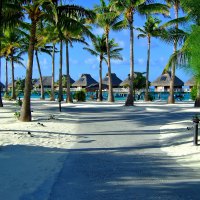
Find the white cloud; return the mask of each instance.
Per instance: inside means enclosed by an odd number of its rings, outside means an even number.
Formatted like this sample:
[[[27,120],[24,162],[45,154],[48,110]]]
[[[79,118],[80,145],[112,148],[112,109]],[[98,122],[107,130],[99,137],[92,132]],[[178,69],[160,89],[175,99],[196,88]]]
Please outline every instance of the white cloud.
[[[89,59],[85,59],[84,62],[86,64],[92,64],[96,63],[97,59],[95,58],[87,58]]]
[[[115,40],[116,44],[117,42],[120,48],[124,48],[125,46],[125,42],[123,40],[119,40],[117,37]]]
[[[78,64],[78,60],[70,58],[69,61],[71,64]]]
[[[140,65],[143,65],[145,61],[144,60],[143,58],[138,58],[136,62]]]

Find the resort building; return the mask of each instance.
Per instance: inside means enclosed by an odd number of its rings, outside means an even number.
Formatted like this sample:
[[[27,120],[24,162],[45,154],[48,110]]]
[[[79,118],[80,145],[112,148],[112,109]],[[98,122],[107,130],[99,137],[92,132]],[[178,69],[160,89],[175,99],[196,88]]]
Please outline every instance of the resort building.
[[[2,89],[6,87],[5,86],[1,81],[0,84],[0,90],[4,90]]]
[[[42,79],[43,84],[44,88],[44,90],[48,90],[52,88],[51,87],[52,77],[50,76],[43,76]],[[34,85],[34,88],[37,89],[41,87],[40,80],[41,79],[37,79],[37,80]]]
[[[130,74],[128,74],[128,76],[125,80],[120,83],[121,88],[122,87],[127,87],[125,88],[129,87],[130,83]],[[143,74],[139,72],[135,72],[134,74],[134,78],[136,78],[138,73]]]
[[[155,92],[169,92],[170,87],[171,73],[172,72],[166,72],[164,73],[157,78],[156,80],[151,83],[152,84],[150,85],[155,87]],[[181,80],[176,76],[175,75],[174,87],[174,91],[176,92],[180,92],[182,91],[182,87],[184,84],[185,83]]]
[[[80,78],[72,84],[72,87],[76,87],[77,90],[80,90],[87,87],[88,86],[92,84],[97,84],[98,82],[94,79],[92,78],[90,74],[82,74]]]
[[[63,80],[64,78],[63,84],[63,88],[67,88],[67,82],[66,84],[67,76],[68,75],[63,75]],[[76,81],[74,80],[73,80],[70,76],[70,86]]]
[[[189,87],[189,91],[191,91],[191,90],[195,84],[195,78],[193,77],[190,79],[186,82],[185,82],[184,86],[188,86]]]
[[[119,88],[120,87],[120,83],[123,81],[117,77],[115,73],[112,73],[111,76],[112,80],[112,84],[113,88]],[[109,84],[109,81],[108,72],[104,78],[103,77],[102,84],[104,84],[108,86]]]

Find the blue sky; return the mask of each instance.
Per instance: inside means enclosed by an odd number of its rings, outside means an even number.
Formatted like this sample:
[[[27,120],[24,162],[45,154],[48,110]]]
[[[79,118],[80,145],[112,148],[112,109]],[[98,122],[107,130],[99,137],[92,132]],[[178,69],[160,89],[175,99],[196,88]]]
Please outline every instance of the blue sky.
[[[91,55],[83,49],[84,45],[75,43],[77,44],[73,44],[73,48],[70,48],[69,52],[70,58],[70,74],[73,79],[76,80],[80,77],[81,74],[86,73],[91,74],[94,79],[99,80],[98,73],[99,60],[95,57]],[[157,39],[152,39],[151,53],[150,70],[150,75],[149,77],[150,81],[154,81],[162,72],[169,58],[172,53],[173,49],[172,45],[168,45]],[[123,80],[126,79],[129,72],[130,65],[129,62],[129,30],[124,30],[119,32],[111,32],[110,37],[115,39],[115,41],[124,49],[121,53],[123,57],[123,61],[111,60],[112,73],[116,73],[119,78]],[[135,37],[135,43],[134,47],[135,53],[135,71],[140,72],[146,72],[147,48],[147,39],[137,39],[137,31]],[[51,59],[49,55],[40,54],[39,57],[41,65],[42,75],[45,76],[51,76]],[[72,0],[73,4],[80,5],[87,8],[93,8],[94,4],[99,4],[99,0]],[[15,70],[15,78],[21,78],[25,77],[25,68],[16,65]],[[184,81],[187,81],[191,76],[191,75],[182,70],[178,69],[175,74]],[[143,27],[146,18],[139,16],[135,15],[135,27]],[[33,78],[38,78],[39,76],[37,68],[37,64],[34,59]],[[55,64],[56,68],[56,73],[55,78],[58,79],[59,53],[57,53],[56,58]],[[3,83],[5,80],[5,62],[2,58],[2,72],[1,79]],[[66,74],[65,47],[64,45],[63,60],[63,74]],[[101,35],[103,32],[103,30],[99,28],[94,28],[93,32],[96,36],[97,34]],[[107,67],[105,63],[103,65],[103,78],[107,72]],[[11,82],[11,69],[9,63],[9,82]],[[24,56],[24,64],[27,65],[27,56]],[[167,20],[160,16],[159,17],[163,22]],[[173,10],[171,14],[172,18],[174,15]],[[90,39],[87,43],[91,44]]]

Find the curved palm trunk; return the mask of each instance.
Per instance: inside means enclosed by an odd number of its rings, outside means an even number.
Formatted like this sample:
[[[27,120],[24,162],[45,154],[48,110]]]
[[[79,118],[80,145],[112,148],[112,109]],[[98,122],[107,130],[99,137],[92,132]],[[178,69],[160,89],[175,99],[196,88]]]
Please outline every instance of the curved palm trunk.
[[[174,85],[175,77],[176,65],[173,61],[171,72],[170,88],[168,100],[168,104],[173,104],[175,103],[174,94]],[[174,5],[175,13],[175,17],[177,20],[178,16],[178,2]],[[173,52],[174,54],[177,50],[177,42],[178,41],[174,40],[174,48]],[[178,24],[177,22],[176,27],[178,30]]]
[[[62,101],[63,100],[62,87],[62,39],[60,42],[60,59],[59,74],[59,88],[58,101]]]
[[[3,107],[3,105],[1,93],[2,90],[1,89],[2,89],[0,85],[0,108],[1,107]]]
[[[55,75],[55,44],[53,44],[52,60],[52,73],[51,88],[51,94],[50,101],[55,101],[54,85],[54,81],[55,77],[54,79]]]
[[[99,72],[99,88],[98,99],[97,100],[101,102],[103,100],[102,91],[102,56],[100,56]]]
[[[22,106],[20,116],[20,120],[26,122],[31,121],[31,105],[30,98],[32,86],[32,74],[33,62],[35,41],[36,27],[36,21],[34,20],[32,20],[31,25],[30,38],[28,52],[28,64],[26,72],[25,86],[24,93],[24,97]]]
[[[145,101],[148,101],[149,100],[149,96],[148,98],[149,94],[148,92],[149,90],[149,73],[150,59],[150,47],[151,39],[149,35],[148,37],[148,45],[147,56],[147,60],[146,75],[146,80],[145,95]]]
[[[6,82],[5,83],[5,91],[7,94],[8,90],[8,60],[6,59],[5,73]]]
[[[130,82],[129,91],[125,104],[125,106],[133,106],[134,104],[133,88],[134,74],[134,39],[133,22],[133,13],[132,16],[131,16],[129,21],[130,35]]]
[[[200,107],[200,83],[198,80],[197,85],[197,95],[194,105],[194,107]]]
[[[14,61],[12,56],[11,61],[12,75],[12,93],[11,98],[15,100],[16,98],[15,86],[14,73]]]
[[[72,99],[70,93],[70,84],[71,86],[70,82],[70,78],[69,67],[69,44],[67,40],[66,42],[66,79],[67,91],[67,95],[66,102],[68,103],[72,103]]]
[[[37,50],[36,49],[35,54],[38,67],[39,77],[40,75],[40,80],[41,94],[40,99],[45,99],[44,92],[43,77],[42,76],[41,69],[39,61],[38,54]]]
[[[111,70],[110,55],[109,40],[109,34],[110,33],[106,32],[106,45],[107,49],[108,65],[108,72],[109,82],[108,97],[108,102],[114,102],[114,97],[113,92],[112,81]]]

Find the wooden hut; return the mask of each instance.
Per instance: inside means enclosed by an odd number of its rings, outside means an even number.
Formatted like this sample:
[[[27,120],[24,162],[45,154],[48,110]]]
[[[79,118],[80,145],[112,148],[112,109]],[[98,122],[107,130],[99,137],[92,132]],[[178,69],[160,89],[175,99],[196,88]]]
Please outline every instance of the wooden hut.
[[[94,79],[92,78],[90,74],[82,74],[80,78],[72,84],[72,87],[76,87],[78,89],[86,88],[88,86],[92,84],[94,84],[99,83]]]
[[[70,76],[70,86],[76,81],[74,80],[73,80]],[[67,83],[65,83],[67,82],[63,83],[63,87],[66,88],[67,87]],[[67,78],[67,75],[63,75],[63,77],[66,81]]]
[[[5,86],[1,81],[0,84],[0,89],[3,90],[1,89],[5,88]]]
[[[190,79],[186,82],[185,82],[184,86],[189,86],[189,90],[191,91],[191,90],[195,84],[195,78],[193,77]]]
[[[44,90],[47,90],[51,88],[52,77],[50,76],[43,76],[42,79],[43,84],[44,88]],[[40,83],[40,79],[39,79],[35,82],[34,87],[36,88],[40,88],[41,87]]]
[[[120,86],[123,87],[128,87],[130,84],[130,74],[128,74],[128,76],[125,80],[120,83]],[[141,72],[135,72],[134,74],[134,78],[136,78],[138,73],[139,73]],[[141,73],[141,74],[142,74],[143,73]]]
[[[112,84],[113,88],[117,88],[120,87],[120,83],[122,83],[122,80],[117,77],[115,73],[111,73],[112,80]],[[108,72],[104,78],[103,77],[102,84],[109,85],[109,81]]]
[[[171,72],[166,72],[164,73],[157,78],[156,80],[151,83],[152,84],[150,85],[155,87],[155,92],[168,92],[170,88]],[[181,90],[182,92],[182,87],[184,84],[185,83],[181,80],[176,76],[175,75],[174,87],[174,91],[180,92]]]

